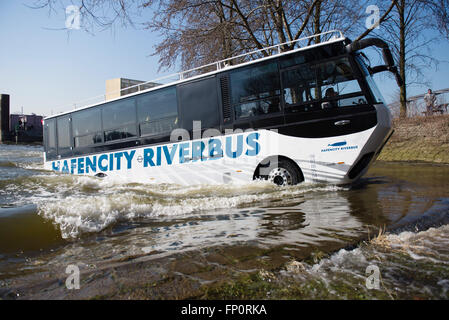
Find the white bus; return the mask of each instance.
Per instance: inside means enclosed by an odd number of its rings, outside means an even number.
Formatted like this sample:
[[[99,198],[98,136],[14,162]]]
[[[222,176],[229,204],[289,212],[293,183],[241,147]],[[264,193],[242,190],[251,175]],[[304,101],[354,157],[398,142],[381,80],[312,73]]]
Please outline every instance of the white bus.
[[[44,118],[44,168],[62,173],[103,177],[116,177],[125,181],[149,183],[206,184],[247,182],[256,179],[267,179],[278,185],[292,185],[304,182],[314,182],[336,184],[349,184],[361,177],[375,159],[392,133],[391,116],[372,78],[372,74],[383,71],[392,71],[401,82],[390,51],[383,41],[373,38],[352,42],[336,30],[323,34],[330,39],[322,43],[302,47],[285,52],[279,50],[283,44],[263,49],[271,54],[266,57],[251,59],[260,50],[192,70],[177,74],[178,80],[125,96]],[[385,65],[369,67],[361,50],[369,46],[375,46],[383,50]],[[308,40],[316,35],[296,41]],[[200,70],[209,70],[201,75]],[[216,70],[210,71],[212,65]]]

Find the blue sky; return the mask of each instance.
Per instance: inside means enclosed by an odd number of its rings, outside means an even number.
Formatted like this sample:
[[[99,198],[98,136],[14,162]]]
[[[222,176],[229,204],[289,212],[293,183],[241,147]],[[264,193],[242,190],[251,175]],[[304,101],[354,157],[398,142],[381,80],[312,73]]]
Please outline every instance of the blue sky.
[[[150,80],[158,77],[158,57],[149,55],[154,51],[154,46],[159,40],[158,35],[145,30],[130,27],[124,28],[117,26],[113,30],[99,31],[92,35],[80,30],[65,31],[48,29],[60,29],[65,27],[65,14],[62,9],[50,15],[47,9],[35,10],[26,7],[22,1],[0,0],[0,93],[11,94],[11,112],[20,112],[23,106],[24,113],[33,113],[47,115],[72,109],[73,103],[105,93],[105,80],[120,77],[143,80]],[[433,69],[425,70],[426,77],[430,79],[434,90],[449,88],[449,63],[441,62],[437,72]],[[394,81],[384,76],[378,75],[376,81],[386,100],[390,103],[397,87]],[[446,40],[435,47],[434,55],[437,59],[448,60],[449,44]],[[409,88],[409,96],[424,93],[426,86]],[[143,12],[142,20],[149,19],[149,12]]]

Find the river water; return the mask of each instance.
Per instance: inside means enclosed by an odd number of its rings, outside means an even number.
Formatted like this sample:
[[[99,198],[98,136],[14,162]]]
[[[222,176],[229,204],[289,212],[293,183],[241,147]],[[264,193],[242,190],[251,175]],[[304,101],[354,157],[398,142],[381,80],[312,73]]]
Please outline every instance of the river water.
[[[12,299],[83,298],[200,298],[383,299],[449,299],[449,166],[428,164],[376,163],[359,183],[351,187],[306,184],[283,188],[259,181],[244,185],[192,186],[134,184],[106,179],[55,174],[42,169],[42,148],[37,146],[0,145],[0,298]],[[81,271],[80,290],[68,290],[65,285],[66,267],[75,264]]]

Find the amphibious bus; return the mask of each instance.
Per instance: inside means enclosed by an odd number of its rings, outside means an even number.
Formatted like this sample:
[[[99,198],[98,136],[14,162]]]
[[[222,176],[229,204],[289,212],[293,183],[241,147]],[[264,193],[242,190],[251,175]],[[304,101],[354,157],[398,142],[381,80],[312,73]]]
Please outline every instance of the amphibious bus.
[[[337,184],[349,184],[360,178],[376,158],[392,133],[390,113],[372,78],[373,73],[386,71],[394,73],[399,85],[401,81],[388,46],[381,39],[371,38],[352,42],[338,30],[320,34],[329,40],[283,52],[283,47],[313,39],[316,35],[256,51],[176,74],[176,80],[155,87],[44,118],[44,167],[62,173],[122,179],[130,182],[191,184],[242,183],[257,179],[265,179],[281,186],[309,182]],[[361,50],[373,46],[382,50],[385,65],[372,67]]]

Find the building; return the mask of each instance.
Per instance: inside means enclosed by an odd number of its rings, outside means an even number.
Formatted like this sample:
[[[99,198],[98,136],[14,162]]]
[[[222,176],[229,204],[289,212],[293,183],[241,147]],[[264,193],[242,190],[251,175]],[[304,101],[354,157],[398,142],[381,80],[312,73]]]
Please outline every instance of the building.
[[[20,141],[25,142],[42,141],[43,133],[43,116],[41,116],[34,114],[27,115],[23,114],[10,114],[10,126],[9,130],[12,136],[18,136]]]
[[[0,94],[0,143],[8,140],[9,138],[9,126],[10,128],[9,120],[10,96],[7,94]]]
[[[35,114],[31,114],[27,115],[23,114],[10,114],[10,96],[6,94],[0,94],[0,143],[9,141],[22,142],[41,142],[43,138],[43,117]]]
[[[128,79],[124,78],[116,78],[112,79],[106,80],[106,100],[110,100],[132,93],[139,91],[149,89],[161,85],[157,83],[145,83],[144,81]],[[127,89],[129,87],[133,88]]]

